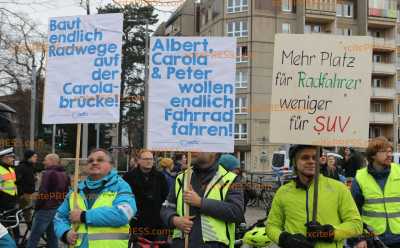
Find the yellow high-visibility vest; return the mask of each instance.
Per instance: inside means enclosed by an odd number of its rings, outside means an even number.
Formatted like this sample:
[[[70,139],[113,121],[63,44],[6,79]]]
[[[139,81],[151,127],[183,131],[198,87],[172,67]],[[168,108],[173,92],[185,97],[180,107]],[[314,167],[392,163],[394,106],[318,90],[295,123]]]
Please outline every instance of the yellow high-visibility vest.
[[[235,223],[228,223],[210,216],[205,215],[201,215],[201,226],[203,242],[220,242],[232,248],[234,246],[235,234]],[[223,167],[219,165],[216,174],[208,184],[203,197],[205,199],[212,199],[220,201],[224,201],[227,193],[230,186],[236,178],[236,174],[226,171]],[[177,202],[176,210],[178,216],[184,216],[183,189],[184,181],[187,179],[185,171],[177,176],[175,186],[175,191]],[[173,238],[183,238],[183,234],[181,230],[175,228],[173,232]]]
[[[74,247],[79,247],[81,244],[83,235],[86,234],[88,238],[88,248],[124,248],[128,247],[129,237],[129,231],[130,229],[129,224],[119,227],[103,227],[91,226],[81,223],[79,226],[77,231],[78,235],[78,239]],[[91,209],[94,209],[102,207],[112,207],[112,204],[116,197],[118,193],[116,192],[102,192],[98,197],[94,203]],[[87,211],[86,205],[81,195],[79,193],[77,196],[77,204],[79,208],[83,211]],[[69,198],[69,203],[70,209],[74,209],[73,202],[73,194],[71,194]]]
[[[15,196],[17,195],[16,179],[16,175],[14,169],[10,167],[7,169],[0,165],[0,181],[1,187],[0,185],[0,190],[10,195]]]
[[[368,173],[367,168],[364,168],[357,171],[356,178],[364,197],[364,202],[361,213],[363,222],[372,227],[376,234],[383,234],[388,226],[393,234],[400,234],[400,165],[392,163],[390,168],[391,170],[387,180],[383,192],[373,176]]]

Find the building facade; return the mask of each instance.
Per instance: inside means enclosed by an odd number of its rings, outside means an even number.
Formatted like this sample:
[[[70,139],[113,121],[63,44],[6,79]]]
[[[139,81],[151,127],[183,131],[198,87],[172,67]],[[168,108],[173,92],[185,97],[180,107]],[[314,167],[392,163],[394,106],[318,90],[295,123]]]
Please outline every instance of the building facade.
[[[400,29],[398,32],[398,0],[214,0],[201,0],[197,3],[193,0],[187,0],[183,6],[176,11],[164,26],[156,35],[211,36],[229,36],[237,38],[236,104],[235,109],[236,116],[235,133],[235,151],[246,166],[246,170],[253,171],[265,171],[271,167],[272,153],[282,148],[281,144],[270,144],[269,139],[270,102],[273,66],[274,37],[276,33],[310,34],[321,33],[351,36],[356,35],[373,37],[373,52],[372,59],[373,63],[371,83],[372,88],[370,104],[370,138],[383,135],[395,143],[397,149],[400,130],[397,125],[400,111],[396,87],[397,73],[400,63],[400,54],[397,57],[397,45],[400,51]],[[347,48],[362,50],[362,46]],[[178,25],[180,32],[172,32]]]

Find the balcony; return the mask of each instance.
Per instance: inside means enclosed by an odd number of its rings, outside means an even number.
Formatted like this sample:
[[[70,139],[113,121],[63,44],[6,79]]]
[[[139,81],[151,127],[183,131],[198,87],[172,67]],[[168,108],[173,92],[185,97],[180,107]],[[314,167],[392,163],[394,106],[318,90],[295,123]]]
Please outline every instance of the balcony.
[[[306,5],[305,9],[306,13],[306,17],[307,21],[326,23],[332,22],[335,20],[336,16],[336,6],[334,2],[324,2],[320,0],[306,0]]]
[[[373,49],[376,51],[395,51],[396,49],[396,41],[393,39],[380,38],[374,37],[373,40]]]
[[[394,99],[396,95],[396,89],[394,88],[372,87],[372,93],[371,97],[373,98],[384,99]]]
[[[391,112],[370,112],[370,123],[381,124],[393,124],[393,113]]]
[[[380,63],[374,62],[373,65],[373,73],[379,75],[395,75],[396,73],[396,65],[392,63],[391,64],[387,63]]]
[[[397,10],[395,9],[385,9],[373,8],[369,8],[368,16],[369,15],[368,21],[368,25],[370,26],[384,28],[390,28],[395,26],[397,21]]]

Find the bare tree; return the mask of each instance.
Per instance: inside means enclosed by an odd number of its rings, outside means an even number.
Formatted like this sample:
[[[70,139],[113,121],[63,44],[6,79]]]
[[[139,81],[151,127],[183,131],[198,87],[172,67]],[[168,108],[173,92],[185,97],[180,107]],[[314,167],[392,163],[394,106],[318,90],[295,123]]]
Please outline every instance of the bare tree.
[[[7,15],[1,15],[0,20],[0,93],[6,94],[28,86],[31,81],[32,69],[32,65],[36,63],[37,69],[37,75],[39,79],[42,75],[44,70],[45,54],[46,56],[45,38],[44,34],[37,29],[32,21],[16,13],[9,11]]]

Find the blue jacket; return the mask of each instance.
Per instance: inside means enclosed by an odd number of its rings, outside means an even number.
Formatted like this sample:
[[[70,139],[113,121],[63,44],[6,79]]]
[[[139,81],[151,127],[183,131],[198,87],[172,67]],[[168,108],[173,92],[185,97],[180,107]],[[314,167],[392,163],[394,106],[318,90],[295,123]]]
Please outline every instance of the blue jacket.
[[[169,192],[175,180],[175,177],[170,173],[164,169],[163,169],[162,173],[165,177],[167,182],[168,188],[168,192]]]
[[[79,182],[78,186],[79,190],[79,193],[85,201],[88,211],[86,211],[86,224],[90,226],[109,226],[116,227],[128,224],[130,220],[136,213],[137,209],[135,199],[132,193],[130,186],[119,176],[115,170],[112,170],[107,176],[99,180],[95,181],[88,179]],[[72,192],[70,191],[64,201],[58,209],[54,221],[54,225],[56,236],[60,239],[63,237],[64,233],[71,229],[71,224],[69,220],[70,207],[69,206],[69,198]],[[89,200],[94,198],[92,197],[84,197],[85,193],[88,189],[92,191],[98,189],[96,194],[107,191],[122,193],[117,195],[112,207],[104,207],[93,209],[91,207],[95,200]],[[86,236],[84,236],[80,248],[88,248],[88,241]]]
[[[389,175],[390,173],[390,167],[386,168],[382,171],[377,171],[373,166],[369,164],[367,169],[369,174],[371,174],[378,184],[382,190],[383,191]],[[362,207],[364,203],[364,199],[363,194],[359,185],[359,184],[355,178],[352,183],[352,185],[351,192],[358,208],[358,209],[361,215],[362,213]],[[398,235],[391,233],[389,226],[388,226],[384,234],[379,235],[379,238],[387,245],[400,244],[400,235]],[[400,165],[395,165],[398,166]]]

